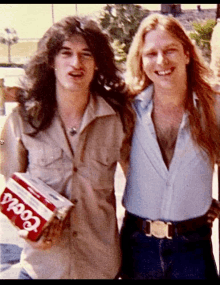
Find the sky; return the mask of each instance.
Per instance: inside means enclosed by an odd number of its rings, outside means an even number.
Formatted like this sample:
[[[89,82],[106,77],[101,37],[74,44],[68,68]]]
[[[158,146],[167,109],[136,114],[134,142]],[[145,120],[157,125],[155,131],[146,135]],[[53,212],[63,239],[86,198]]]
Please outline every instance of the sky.
[[[34,38],[40,39],[46,31],[52,24],[52,4],[0,4],[0,32],[6,27],[10,27],[16,29],[19,39]],[[63,18],[63,17],[76,14],[76,4],[53,4],[54,18],[55,22]],[[97,13],[107,4],[77,4],[77,14],[81,15]],[[160,10],[160,4],[139,4],[145,8],[151,10]],[[182,4],[182,9],[196,9],[198,4]],[[202,9],[216,8],[216,4],[201,4]]]

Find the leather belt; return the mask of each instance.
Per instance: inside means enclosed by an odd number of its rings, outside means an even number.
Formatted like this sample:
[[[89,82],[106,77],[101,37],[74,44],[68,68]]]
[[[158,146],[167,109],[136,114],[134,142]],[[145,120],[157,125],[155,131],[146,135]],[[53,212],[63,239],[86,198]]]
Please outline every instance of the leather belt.
[[[153,236],[157,238],[163,238],[172,239],[176,234],[178,235],[182,235],[186,234],[190,232],[194,232],[199,229],[205,226],[210,228],[210,226],[207,222],[207,217],[206,215],[192,219],[184,221],[178,222],[167,222],[156,220],[158,221],[152,221],[148,219],[146,220],[136,216],[126,211],[125,219],[135,223],[139,230],[145,233],[146,236]]]

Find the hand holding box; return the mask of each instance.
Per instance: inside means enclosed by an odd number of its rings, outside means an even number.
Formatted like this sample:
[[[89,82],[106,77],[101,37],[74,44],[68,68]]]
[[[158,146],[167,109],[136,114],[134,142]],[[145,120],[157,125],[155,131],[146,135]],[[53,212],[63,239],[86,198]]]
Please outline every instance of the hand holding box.
[[[8,181],[4,190],[0,198],[0,209],[3,214],[7,216],[10,221],[19,229],[28,231],[28,236],[26,237],[32,241],[37,241],[43,231],[55,217],[61,220],[64,220],[73,205],[70,201],[51,188],[41,180],[36,178],[32,178],[28,173],[14,173]]]

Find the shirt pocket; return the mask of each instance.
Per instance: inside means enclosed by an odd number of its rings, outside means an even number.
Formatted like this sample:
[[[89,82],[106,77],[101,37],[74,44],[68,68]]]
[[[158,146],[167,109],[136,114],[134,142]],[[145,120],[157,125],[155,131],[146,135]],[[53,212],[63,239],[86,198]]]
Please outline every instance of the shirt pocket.
[[[32,175],[40,179],[49,185],[55,187],[60,184],[63,179],[64,174],[66,166],[64,159],[64,155],[62,149],[55,147],[47,145],[42,145],[44,146],[39,146],[39,148],[31,148],[29,151],[29,170]]]
[[[58,148],[50,147],[52,148],[46,147],[39,149],[35,149],[30,152],[30,161],[32,165],[37,166],[46,167],[50,167],[54,168],[58,166],[57,164],[58,160],[60,160],[62,156],[62,150]]]
[[[87,156],[87,162],[86,162],[88,170],[89,178],[91,182],[94,189],[113,189],[114,187],[114,176],[117,163],[117,162],[119,158],[119,151],[117,148],[109,147],[104,147],[100,146],[93,150],[90,150]]]

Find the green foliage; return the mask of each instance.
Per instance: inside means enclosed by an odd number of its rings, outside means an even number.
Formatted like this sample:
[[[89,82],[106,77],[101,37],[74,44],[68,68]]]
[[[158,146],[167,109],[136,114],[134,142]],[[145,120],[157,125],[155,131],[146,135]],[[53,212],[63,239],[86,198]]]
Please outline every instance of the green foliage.
[[[189,34],[192,39],[195,40],[195,41],[197,45],[201,50],[203,55],[207,60],[209,63],[211,56],[211,48],[210,43],[213,30],[215,25],[216,25],[216,21],[212,19],[210,19],[204,22],[197,22],[193,23],[194,32],[192,32]]]
[[[125,61],[126,59],[126,54],[124,50],[125,48],[125,43],[119,43],[121,42],[117,39],[116,38],[113,42],[112,47],[113,45],[113,48],[115,51],[116,56],[115,57],[117,62],[121,63]]]
[[[104,30],[108,32],[113,39],[114,43],[113,45],[116,51],[116,59],[121,62],[125,60],[132,40],[142,19],[148,15],[150,11],[142,9],[141,5],[131,4],[106,4],[102,11],[99,21],[101,26]]]

